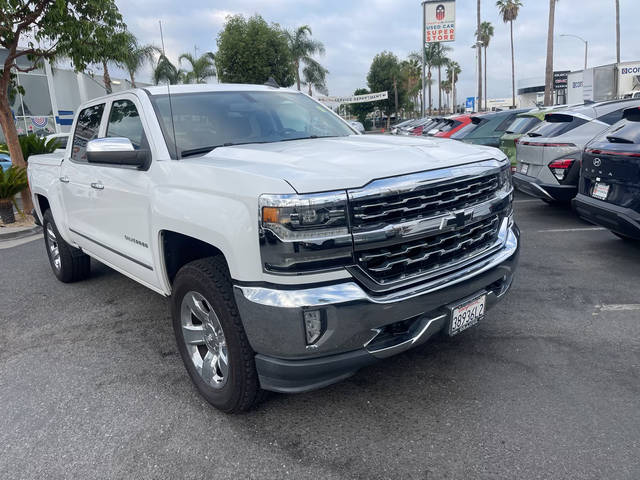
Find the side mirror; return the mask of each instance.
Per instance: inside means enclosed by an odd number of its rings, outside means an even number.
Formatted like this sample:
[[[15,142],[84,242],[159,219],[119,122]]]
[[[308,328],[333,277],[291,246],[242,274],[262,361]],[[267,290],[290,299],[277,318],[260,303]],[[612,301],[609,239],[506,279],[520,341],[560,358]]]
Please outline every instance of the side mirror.
[[[150,150],[146,149],[135,150],[132,143],[128,138],[114,137],[108,138],[100,138],[88,141],[86,151],[87,159],[88,163],[125,166],[134,166],[141,170],[146,170],[150,167],[151,161],[151,154]]]

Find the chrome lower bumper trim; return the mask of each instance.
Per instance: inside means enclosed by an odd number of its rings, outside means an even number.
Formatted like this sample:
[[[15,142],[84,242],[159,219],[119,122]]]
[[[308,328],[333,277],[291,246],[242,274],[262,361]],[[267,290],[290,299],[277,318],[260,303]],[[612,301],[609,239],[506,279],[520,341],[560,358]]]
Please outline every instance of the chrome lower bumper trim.
[[[457,284],[489,270],[502,263],[515,254],[518,248],[518,240],[512,226],[510,227],[505,240],[504,247],[493,255],[439,279],[419,284],[401,291],[379,296],[371,296],[355,282],[348,282],[327,286],[296,290],[282,290],[270,288],[250,286],[236,286],[242,293],[245,299],[253,303],[272,307],[293,308],[322,306],[363,301],[380,304],[389,304],[431,293]]]

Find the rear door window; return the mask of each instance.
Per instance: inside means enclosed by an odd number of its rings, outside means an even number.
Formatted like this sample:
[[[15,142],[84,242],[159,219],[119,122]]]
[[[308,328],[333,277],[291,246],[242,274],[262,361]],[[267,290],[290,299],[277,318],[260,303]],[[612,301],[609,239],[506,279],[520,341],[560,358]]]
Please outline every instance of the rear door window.
[[[79,162],[87,162],[86,151],[87,143],[91,140],[97,138],[102,117],[104,111],[105,103],[97,105],[91,106],[84,109],[78,114],[73,140],[73,145],[71,156],[72,160]]]
[[[546,116],[546,119],[538,125],[529,131],[528,136],[533,137],[537,137],[552,138],[568,132],[588,122],[585,119],[566,114],[551,114]]]

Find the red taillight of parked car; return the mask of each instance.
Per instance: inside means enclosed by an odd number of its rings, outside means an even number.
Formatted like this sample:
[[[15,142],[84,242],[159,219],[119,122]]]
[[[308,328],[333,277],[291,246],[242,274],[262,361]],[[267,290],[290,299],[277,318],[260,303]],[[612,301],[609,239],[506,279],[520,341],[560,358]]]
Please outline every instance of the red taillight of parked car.
[[[625,152],[611,151],[596,149],[586,149],[586,153],[592,154],[595,155],[604,155],[621,156],[636,157],[640,157],[640,153],[630,152]]]
[[[575,160],[573,159],[561,159],[550,162],[548,166],[558,181],[563,181],[565,178],[567,173],[573,164]]]

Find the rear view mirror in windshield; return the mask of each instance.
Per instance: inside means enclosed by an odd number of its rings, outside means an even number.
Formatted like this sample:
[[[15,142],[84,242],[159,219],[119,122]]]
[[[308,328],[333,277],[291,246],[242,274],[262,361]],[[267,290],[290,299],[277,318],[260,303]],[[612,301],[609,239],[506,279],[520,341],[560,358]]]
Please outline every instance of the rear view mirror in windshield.
[[[550,138],[558,136],[568,132],[583,124],[587,123],[586,119],[581,118],[566,114],[547,114],[544,121],[532,129],[527,135],[531,137],[541,137]]]

